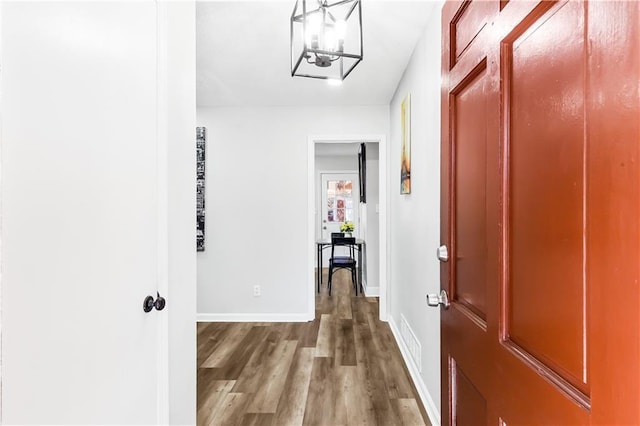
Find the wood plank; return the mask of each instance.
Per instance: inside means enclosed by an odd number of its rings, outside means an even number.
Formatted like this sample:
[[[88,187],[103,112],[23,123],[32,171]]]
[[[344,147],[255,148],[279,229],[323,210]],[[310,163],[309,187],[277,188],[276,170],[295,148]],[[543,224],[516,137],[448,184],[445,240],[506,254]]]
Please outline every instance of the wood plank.
[[[407,398],[411,398],[414,394],[406,368],[402,359],[401,354],[391,331],[388,325],[369,315],[369,322],[374,338],[372,339],[378,350],[378,355],[381,361],[380,366],[384,375],[390,399]]]
[[[353,329],[353,324],[352,320],[339,320],[337,324],[337,338],[335,354],[336,352],[336,361],[337,365],[346,366],[356,366],[356,360],[355,339]]]
[[[303,421],[303,425],[328,425],[335,424],[334,417],[335,404],[334,395],[333,366],[334,362],[333,358],[323,357],[314,357],[308,394]]]
[[[319,331],[320,321],[316,320],[316,321],[305,323],[304,332],[302,337],[299,341],[301,346],[306,347],[315,347],[317,344],[317,340]]]
[[[200,368],[197,372],[197,406],[200,407],[204,402],[208,396],[212,389],[217,383],[220,377],[219,370],[217,369],[204,369]]]
[[[308,322],[301,322],[297,323],[289,323],[289,327],[286,329],[286,333],[284,335],[284,340],[294,340],[301,341],[305,331],[306,331],[306,327],[305,327]]]
[[[202,333],[197,337],[197,364],[199,368],[202,364],[216,349],[224,339],[226,335],[233,329],[229,326],[217,327],[215,323],[206,323],[211,325]]]
[[[237,346],[235,350],[231,353],[224,369],[226,373],[225,378],[236,380],[238,379],[242,371],[253,355],[255,350],[268,335],[266,331],[269,327],[264,327],[252,327],[241,342]]]
[[[273,425],[273,419],[274,413],[246,413],[241,420],[240,424],[244,426],[269,426]]]
[[[316,318],[324,314],[336,314],[338,309],[338,308],[335,302],[336,294],[329,296],[328,293],[324,293],[317,298],[316,309]]]
[[[376,304],[374,309],[370,304],[366,303],[362,303],[358,298],[352,298],[352,316],[356,324],[361,325],[367,325],[368,323],[367,315],[372,311],[376,313],[378,312],[377,306]]]
[[[399,399],[395,399],[391,401],[393,407],[401,423],[398,424],[409,426],[413,426],[426,425],[422,417],[417,401],[413,398],[401,398]]]
[[[233,381],[214,381],[208,393],[204,397],[202,403],[198,405],[197,416],[197,425],[208,425],[219,409],[219,408],[223,403],[226,396],[231,390],[235,382]]]
[[[290,368],[293,357],[297,347],[297,341],[281,341],[277,346],[273,353],[268,356],[262,377],[261,383],[256,391],[251,403],[247,409],[248,413],[275,413],[285,385],[287,374]]]
[[[197,335],[200,336],[201,334],[206,332],[214,323],[208,322],[199,322],[201,323],[197,323]]]
[[[236,348],[244,339],[253,325],[249,323],[236,323],[231,326],[229,331],[222,341],[225,344],[220,344],[201,365],[204,368],[212,368],[224,366]]]
[[[365,382],[359,379],[357,366],[352,367],[342,367],[341,372],[344,376],[344,386],[345,392],[344,396],[347,409],[347,424],[352,425],[371,425],[376,424],[375,411]]]
[[[342,319],[352,319],[351,299],[351,295],[337,295],[337,318]]]
[[[245,413],[246,406],[249,400],[250,394],[229,392],[226,396],[222,404],[210,422],[208,426],[221,426],[241,424],[241,420]]]
[[[264,369],[270,355],[273,354],[280,339],[280,334],[276,331],[271,331],[267,336],[256,348],[249,361],[240,374],[232,392],[255,393],[264,379],[263,377]]]
[[[337,425],[345,425],[349,424],[348,419],[349,410],[347,397],[353,392],[353,382],[349,376],[349,370],[355,367],[342,367],[334,364],[332,379],[333,378],[334,383],[333,387],[334,391],[333,402],[334,406],[333,415],[333,422]]]
[[[274,420],[274,424],[279,425],[299,425],[303,422],[311,375],[313,364],[315,349],[311,348],[298,347],[293,359],[291,367],[279,402]]]
[[[377,424],[387,425],[398,424],[399,420],[395,414],[391,406],[385,380],[386,378],[381,365],[383,359],[374,344],[371,329],[367,326],[357,326],[356,329],[359,334],[360,342],[363,346],[363,363],[358,365],[358,378],[367,384],[374,409],[374,413]]]
[[[333,338],[335,333],[334,332],[333,316],[329,314],[324,314],[321,316],[316,349],[316,357],[334,357],[334,350],[335,342]]]

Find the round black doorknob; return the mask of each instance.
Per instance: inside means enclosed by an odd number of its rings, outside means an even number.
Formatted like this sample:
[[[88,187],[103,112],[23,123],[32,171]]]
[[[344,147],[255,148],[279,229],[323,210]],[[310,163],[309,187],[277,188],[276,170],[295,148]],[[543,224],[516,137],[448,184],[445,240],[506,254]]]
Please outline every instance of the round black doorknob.
[[[160,311],[164,309],[166,305],[166,300],[158,294],[160,293],[158,291],[156,300],[151,296],[147,296],[144,300],[143,305],[143,309],[145,313],[149,312],[155,307],[156,310]]]
[[[144,300],[143,305],[143,309],[145,313],[147,313],[151,311],[154,307],[155,303],[154,298],[151,296],[147,296]]]
[[[154,304],[155,308],[159,311],[163,310],[166,304],[166,302],[164,298],[159,295],[159,291],[157,294],[157,297]]]

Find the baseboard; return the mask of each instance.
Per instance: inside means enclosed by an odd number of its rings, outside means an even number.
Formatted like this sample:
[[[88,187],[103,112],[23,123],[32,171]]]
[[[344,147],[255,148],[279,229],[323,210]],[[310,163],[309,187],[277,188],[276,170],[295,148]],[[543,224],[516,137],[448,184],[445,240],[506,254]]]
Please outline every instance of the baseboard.
[[[399,347],[403,358],[426,411],[432,424],[437,426],[441,425],[441,416],[436,404],[428,391],[424,382],[414,361],[409,355],[409,351],[392,316],[390,314],[388,323]]]
[[[378,287],[364,287],[364,292],[367,297],[379,297],[380,293],[380,288]]]
[[[363,278],[362,283],[362,288],[364,293],[366,297],[379,297],[380,293],[380,288],[378,287],[369,287],[367,283],[366,279]]]
[[[234,314],[230,313],[210,314],[199,313],[197,316],[197,322],[304,322],[313,321],[315,318],[309,318],[308,313],[290,314],[258,313],[248,313]]]

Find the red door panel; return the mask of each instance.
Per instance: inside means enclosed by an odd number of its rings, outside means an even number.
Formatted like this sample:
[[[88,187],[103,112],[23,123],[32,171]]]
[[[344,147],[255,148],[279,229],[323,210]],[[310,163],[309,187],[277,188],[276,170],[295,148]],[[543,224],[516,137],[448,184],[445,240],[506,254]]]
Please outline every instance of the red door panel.
[[[522,26],[503,43],[502,52],[503,75],[502,81],[504,127],[509,130],[505,137],[505,148],[508,153],[508,216],[502,219],[509,229],[506,251],[505,267],[509,269],[505,303],[508,314],[505,330],[506,337],[538,363],[544,364],[569,383],[586,393],[586,296],[584,219],[585,189],[584,177],[586,144],[585,131],[585,85],[584,4],[574,2],[558,5],[527,26]]]
[[[452,54],[451,61],[451,65],[455,64],[482,29],[486,26],[488,17],[492,6],[489,2],[478,0],[470,0],[464,2],[457,12],[450,25],[451,33]]]
[[[442,163],[441,228],[442,242],[450,248],[450,261],[441,265],[441,287],[449,292],[452,306],[441,313],[443,424],[640,424],[640,182],[640,2],[592,1],[496,1],[447,2],[443,8]]]
[[[459,426],[474,426],[487,423],[487,403],[485,398],[475,387],[472,382],[453,361],[451,367],[451,383],[454,383],[452,399],[452,410],[454,423]]]
[[[459,87],[454,90],[451,101],[452,108],[451,117],[454,134],[452,143],[454,176],[453,208],[455,219],[455,234],[452,248],[455,259],[453,280],[452,299],[467,307],[484,322],[486,318],[486,260],[487,252],[486,229],[486,145],[487,131],[486,67],[483,62],[480,67],[475,68]]]

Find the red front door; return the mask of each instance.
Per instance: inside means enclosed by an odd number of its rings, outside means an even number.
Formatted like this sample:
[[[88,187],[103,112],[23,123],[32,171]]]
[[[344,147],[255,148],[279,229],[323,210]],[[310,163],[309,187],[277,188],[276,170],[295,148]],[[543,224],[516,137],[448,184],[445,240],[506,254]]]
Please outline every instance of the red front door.
[[[551,424],[640,424],[640,6],[639,2],[590,1],[483,1],[447,2],[443,8],[442,169],[442,242],[449,247],[449,261],[442,264],[441,284],[451,298],[451,308],[442,311],[443,424]]]

